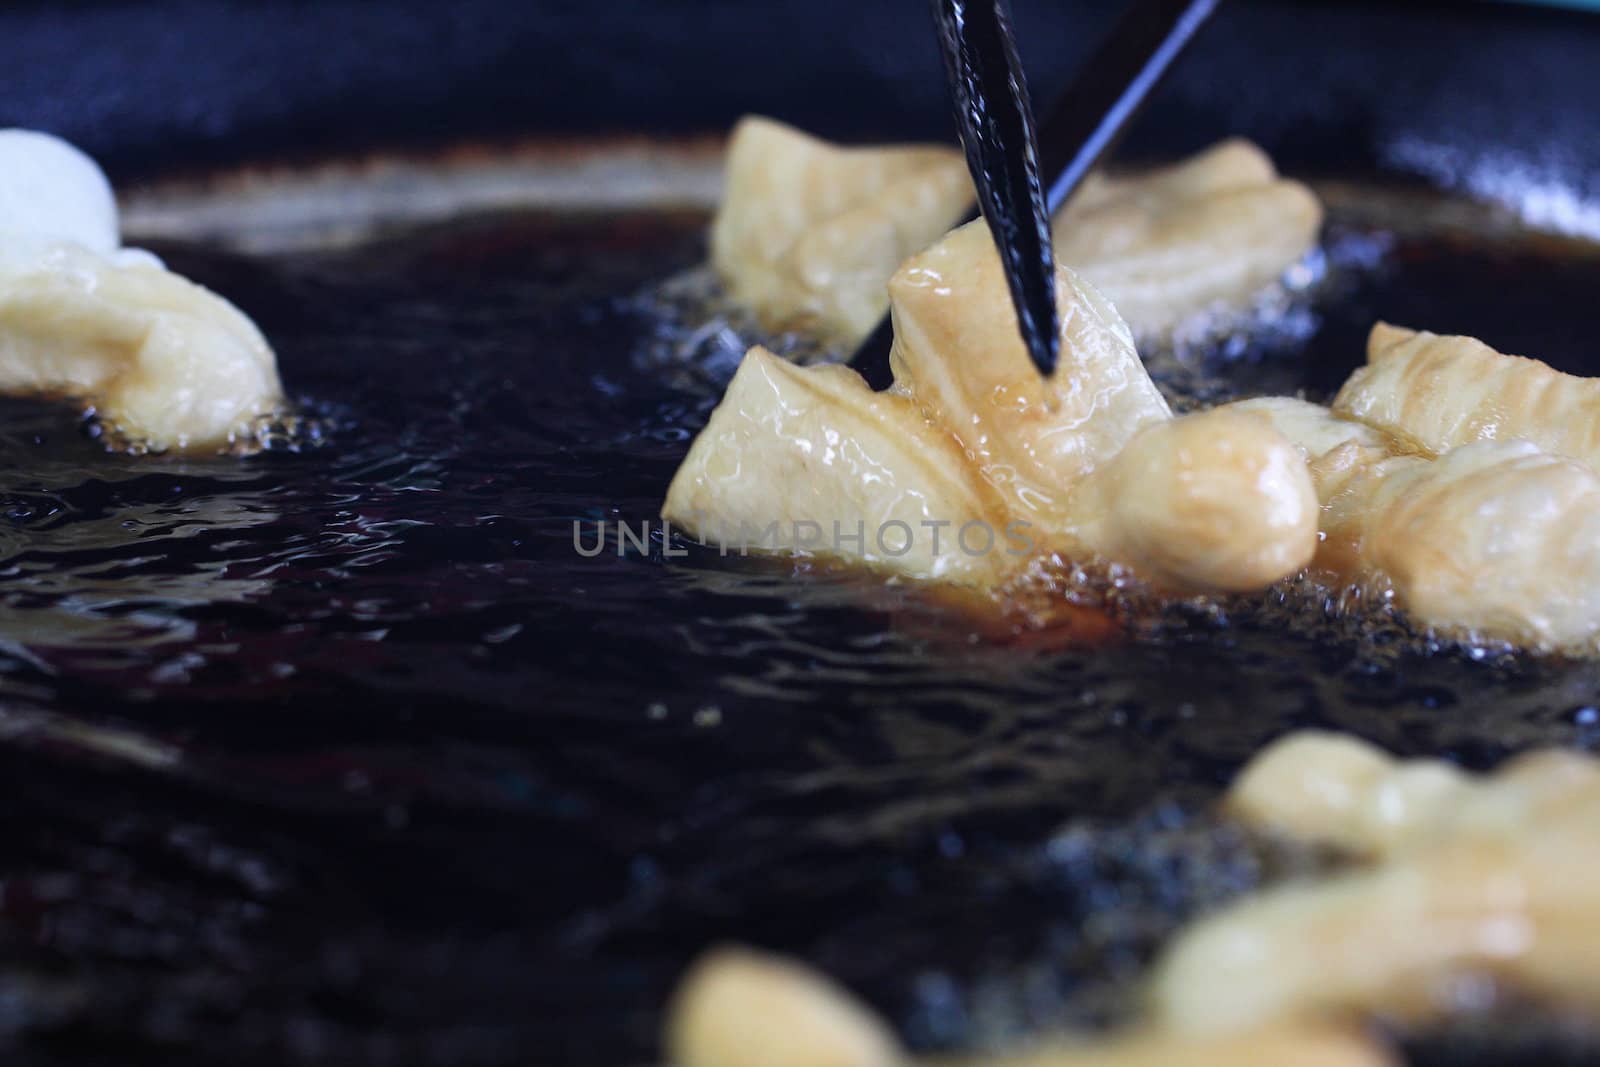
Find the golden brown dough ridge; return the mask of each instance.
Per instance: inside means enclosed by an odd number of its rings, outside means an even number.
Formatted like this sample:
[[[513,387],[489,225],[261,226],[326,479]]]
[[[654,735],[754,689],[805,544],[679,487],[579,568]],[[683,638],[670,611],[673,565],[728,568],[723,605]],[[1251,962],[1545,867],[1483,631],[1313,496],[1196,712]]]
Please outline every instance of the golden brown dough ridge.
[[[1546,451],[1580,460],[1600,470],[1600,380],[1567,375],[1537,360],[1501,354],[1475,338],[1432,334],[1378,323],[1370,334],[1367,365],[1353,373],[1334,401],[1335,411],[1370,424],[1435,456],[1476,441],[1523,439]]]

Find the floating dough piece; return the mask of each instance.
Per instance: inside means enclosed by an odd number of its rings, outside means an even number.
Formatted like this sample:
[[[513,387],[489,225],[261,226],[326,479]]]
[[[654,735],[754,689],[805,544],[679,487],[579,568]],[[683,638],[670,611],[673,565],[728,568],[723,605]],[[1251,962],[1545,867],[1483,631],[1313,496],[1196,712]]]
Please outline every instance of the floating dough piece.
[[[1267,751],[1236,787],[1229,806],[1315,840],[1362,846],[1384,859],[1377,867],[1315,884],[1294,884],[1259,894],[1185,931],[1157,969],[1153,997],[1162,1022],[1180,1031],[1212,1033],[1251,1029],[1275,1020],[1352,1012],[1386,1015],[1412,1024],[1450,1009],[1453,983],[1480,974],[1552,1003],[1600,1010],[1600,973],[1592,964],[1600,945],[1600,913],[1591,886],[1600,861],[1600,764],[1575,754],[1548,751],[1519,759],[1487,779],[1439,775],[1433,763],[1398,764],[1364,747],[1317,736],[1288,740]],[[1376,813],[1386,797],[1398,804],[1395,818]]]
[[[1299,1023],[1221,1037],[1197,1038],[1193,1035],[1152,1033],[1075,1046],[1043,1046],[1029,1052],[958,1062],[960,1067],[1398,1067],[1398,1061],[1374,1041],[1349,1027],[1320,1023]],[[954,1061],[937,1067],[959,1067]]]
[[[1095,180],[1070,201],[1053,226],[1055,255],[1097,285],[1141,336],[1161,335],[1215,304],[1238,309],[1314,247],[1322,221],[1322,205],[1305,185],[1279,178],[1270,159],[1252,143],[1238,139],[1225,141],[1179,164],[1136,177]]]
[[[1317,551],[1319,508],[1315,489],[1300,451],[1265,421],[1227,410],[1213,410],[1147,426],[1107,465],[1092,473],[1073,497],[1077,537],[1103,555],[1128,563],[1155,584],[1177,591],[1246,591],[1260,589],[1307,566]]]
[[[115,204],[103,173],[86,155],[54,138],[24,131],[0,131],[0,391],[66,396],[91,405],[104,424],[128,441],[151,449],[216,448],[252,438],[256,420],[279,411],[284,402],[273,353],[252,322],[225,300],[165,270],[153,255],[119,247]]]
[[[1204,1033],[1252,1029],[1269,1020],[1358,1012],[1382,1014],[1408,1023],[1423,1022],[1451,1009],[1450,984],[1483,973],[1550,1002],[1600,1010],[1600,976],[1592,962],[1600,948],[1600,916],[1593,902],[1592,875],[1600,858],[1591,823],[1580,832],[1530,828],[1524,841],[1458,838],[1384,865],[1322,884],[1288,887],[1257,896],[1185,932],[1159,969],[1154,991],[1161,1020],[1173,1029]],[[1590,806],[1590,819],[1600,818],[1600,806]]]
[[[1472,787],[1465,773],[1441,760],[1398,761],[1374,746],[1346,735],[1309,731],[1293,734],[1274,742],[1252,759],[1232,785],[1225,803],[1227,811],[1246,822],[1302,841],[1336,847],[1354,853],[1383,856],[1391,854],[1433,832],[1443,810]]]
[[[1057,292],[1062,321],[1061,358],[1052,378],[1041,381],[1016,330],[1015,315],[993,240],[983,223],[974,221],[906,262],[890,282],[895,336],[891,356],[896,392],[908,395],[955,437],[983,480],[1003,494],[1012,516],[1050,533],[1071,532],[1086,551],[1126,564],[1157,585],[1184,592],[1259,589],[1302,568],[1315,552],[1317,501],[1302,459],[1286,441],[1256,420],[1204,414],[1176,421],[1139,360],[1130,332],[1112,307],[1070,268],[1057,267]]]
[[[1061,321],[1060,360],[1050,380],[1042,380],[1023,345],[1000,259],[985,223],[977,220],[953,231],[933,247],[907,260],[890,280],[895,338],[890,357],[897,391],[913,396],[932,418],[956,435],[985,478],[1003,491],[1018,514],[1046,523],[1063,523],[1069,488],[1096,466],[1113,457],[1142,427],[1171,418],[1169,408],[1141,363],[1128,328],[1114,308],[1070,269],[1057,267],[1057,295]]]
[[[1600,763],[1585,755],[1557,750],[1539,752],[1515,758],[1490,777],[1474,777],[1439,759],[1399,760],[1360,739],[1321,731],[1302,731],[1274,742],[1252,759],[1231,787],[1225,802],[1227,811],[1246,822],[1310,843],[1331,845],[1378,858],[1390,857],[1434,838],[1465,831],[1516,834],[1532,821],[1558,812],[1571,801],[1584,802],[1600,788]]]
[[[889,303],[883,288],[899,263],[954,225],[975,199],[963,157],[952,149],[930,146],[841,148],[765,118],[742,119],[730,139],[725,197],[712,228],[712,263],[735,299],[756,311],[769,327],[819,328],[853,344],[875,327]],[[1093,176],[1058,217],[1054,228],[1057,261],[1072,266],[1102,290],[1141,335],[1162,334],[1184,319],[1215,304],[1241,306],[1314,246],[1322,215],[1320,204],[1303,185],[1278,178],[1269,159],[1255,146],[1236,140],[1222,143],[1176,166],[1125,179]]]
[[[1368,365],[1354,372],[1333,403],[1336,411],[1374,426],[1435,455],[1475,441],[1521,439],[1531,441],[1545,451],[1574,458],[1600,470],[1600,379],[1570,376],[1536,360],[1500,354],[1476,339],[1407,330],[1379,323],[1369,338]]]
[[[853,341],[867,335],[888,306],[884,285],[904,257],[930,244],[955,224],[974,198],[962,153],[940,146],[842,148],[770,119],[748,116],[735,127],[728,150],[726,191],[711,231],[711,262],[735,299],[754,310],[771,328],[818,327]]]
[[[1304,449],[1323,510],[1323,541],[1316,564],[1340,578],[1391,587],[1400,606],[1426,626],[1488,640],[1503,640],[1542,651],[1593,651],[1600,633],[1600,475],[1582,463],[1544,452],[1528,441],[1482,441],[1459,447],[1434,461],[1420,455],[1394,455],[1389,437],[1320,407],[1281,397],[1230,404],[1225,409],[1263,416]]]
[[[90,404],[104,423],[125,438],[152,449],[219,448],[250,437],[255,420],[279,409],[284,401],[272,351],[252,322],[225,300],[175,274],[154,266],[117,264],[75,245],[62,243],[25,266],[0,259],[0,391],[68,396]]]
[[[20,239],[30,243],[70,241],[101,255],[112,256],[120,246],[117,210],[111,186],[98,165],[76,147],[49,134],[19,129],[0,129],[0,236],[0,245],[14,244]]]
[[[979,222],[960,229],[906,264],[894,279],[894,388],[874,395],[856,373],[835,365],[796,369],[759,348],[752,350],[673,481],[662,514],[710,543],[730,544],[729,530],[808,530],[831,554],[864,560],[910,576],[993,586],[1045,551],[1098,555],[1130,565],[1153,582],[1187,592],[1258,588],[1300,569],[1316,549],[1316,497],[1298,451],[1263,421],[1236,415],[1197,416],[1175,422],[1138,360],[1126,327],[1107,304],[1064,267],[1057,274],[1063,312],[1061,363],[1050,380],[1042,380],[1022,349],[994,245]],[[894,529],[887,545],[877,536],[892,525],[915,533],[910,551]],[[819,550],[794,537],[764,547]],[[866,535],[845,548],[832,531]]]
[[[1404,608],[1424,624],[1545,650],[1592,648],[1600,633],[1600,475],[1581,463],[1542,452],[1532,443],[1485,441],[1461,447],[1433,462],[1410,455],[1350,466],[1342,483],[1325,473],[1320,482],[1332,491],[1323,527],[1332,559],[1342,552],[1354,557],[1360,572],[1380,574],[1392,584]]]
[[[662,517],[714,544],[780,551],[806,550],[855,558],[912,576],[992,583],[1005,556],[999,545],[982,554],[962,551],[957,541],[959,527],[970,521],[988,522],[997,539],[1008,520],[996,494],[974,476],[952,437],[928,421],[907,396],[873,392],[858,374],[838,364],[799,368],[756,346],[745,357],[708,424],[695,441],[669,488]],[[946,523],[937,554],[928,523]],[[835,527],[847,535],[863,534],[860,544],[835,542]],[[771,537],[761,533],[776,524]]]
[[[668,1011],[667,1050],[671,1067],[891,1067],[904,1061],[899,1043],[884,1023],[831,980],[793,961],[730,947],[706,954],[684,977]]]

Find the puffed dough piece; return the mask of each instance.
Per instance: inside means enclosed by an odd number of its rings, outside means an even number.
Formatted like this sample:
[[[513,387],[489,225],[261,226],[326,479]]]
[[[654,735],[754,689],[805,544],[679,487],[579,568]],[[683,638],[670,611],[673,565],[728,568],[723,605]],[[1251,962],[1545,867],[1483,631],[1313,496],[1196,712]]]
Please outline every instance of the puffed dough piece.
[[[256,419],[276,413],[284,402],[273,353],[252,322],[225,300],[165,270],[155,255],[120,246],[116,206],[108,180],[93,160],[59,139],[30,131],[0,129],[0,392],[62,395],[88,404],[123,440],[152,449],[217,448],[254,435]]]
[[[727,545],[729,528],[810,523],[822,531],[866,529],[866,543],[828,549],[908,575],[994,586],[1042,551],[1097,555],[1125,563],[1156,584],[1185,592],[1258,588],[1300,569],[1315,551],[1317,502],[1302,459],[1291,444],[1257,418],[1200,415],[1174,421],[1135,353],[1128,330],[1107,303],[1065,267],[1056,279],[1064,315],[1060,366],[1043,381],[1023,350],[992,240],[975,222],[908,262],[894,279],[894,387],[874,395],[857,374],[839,366],[794,368],[758,348],[750,353],[674,479],[662,514],[704,540]],[[893,521],[916,532],[911,552],[885,552],[875,535]],[[961,529],[970,522],[988,527],[964,543]],[[925,526],[947,526],[941,545]]]
[[[60,243],[39,257],[0,258],[0,391],[65,395],[91,404],[104,422],[122,435],[155,450],[222,447],[250,433],[254,419],[279,409],[284,400],[272,350],[253,323],[228,302],[162,267],[136,262],[121,265],[71,243]]]
[[[1265,421],[1219,408],[1155,424],[1143,429],[1110,463],[1091,474],[1071,499],[1077,537],[1100,554],[1129,564],[1150,581],[1175,592],[1258,590],[1305,567],[1317,552],[1319,508],[1314,485],[1299,450]]]
[[[907,260],[889,283],[896,340],[890,352],[896,391],[909,395],[956,438],[984,481],[1002,493],[1013,516],[1051,533],[1069,532],[1081,550],[1129,565],[1145,579],[1176,593],[1257,590],[1298,571],[1312,559],[1317,543],[1317,498],[1301,457],[1281,435],[1257,420],[1207,412],[1175,420],[1137,355],[1131,333],[1114,308],[1072,269],[1057,266],[1057,292],[1061,318],[1061,358],[1052,377],[1041,381],[1021,341],[1000,261],[984,222],[959,227],[931,249]]]
[[[1600,945],[1600,912],[1593,895],[1593,872],[1600,868],[1600,771],[1590,759],[1564,753],[1541,753],[1520,759],[1487,780],[1470,781],[1414,796],[1415,809],[1396,825],[1374,825],[1370,812],[1375,792],[1390,788],[1405,768],[1376,766],[1369,753],[1333,752],[1320,740],[1279,750],[1274,761],[1297,757],[1309,774],[1347,796],[1320,805],[1317,793],[1291,784],[1292,769],[1279,767],[1275,785],[1285,791],[1288,818],[1314,840],[1365,841],[1386,860],[1374,868],[1313,884],[1295,884],[1257,895],[1186,931],[1156,969],[1154,1000],[1160,1021],[1179,1031],[1213,1033],[1250,1029],[1275,1020],[1351,1012],[1384,1014],[1409,1023],[1424,1021],[1449,1008],[1451,982],[1481,974],[1554,1004],[1600,1010],[1600,973],[1592,964]],[[1265,800],[1261,775],[1256,776],[1252,806]]]
[[[671,484],[662,517],[713,544],[794,551],[809,548],[797,540],[815,540],[819,549],[833,548],[835,526],[846,535],[864,534],[854,557],[910,576],[994,583],[1005,556],[998,545],[985,552],[963,552],[955,542],[961,525],[974,521],[987,521],[997,537],[1007,520],[995,492],[973,474],[952,437],[928,421],[907,396],[873,392],[858,374],[840,365],[797,367],[757,346],[747,354],[705,429],[699,434]],[[938,554],[926,523],[948,523]],[[757,533],[777,522],[775,544]]]
[[[1251,1029],[1271,1020],[1344,1013],[1379,1013],[1407,1022],[1422,1022],[1451,1007],[1445,997],[1451,981],[1484,973],[1552,1002],[1590,1009],[1600,1008],[1600,975],[1591,964],[1600,948],[1600,916],[1593,903],[1592,875],[1600,859],[1590,825],[1560,833],[1534,826],[1524,840],[1467,837],[1453,839],[1374,869],[1315,884],[1268,891],[1188,930],[1159,967],[1154,988],[1159,1018],[1172,1029],[1206,1034]],[[1600,806],[1590,806],[1590,818],[1600,818]]]
[[[1164,334],[1191,317],[1215,305],[1238,309],[1314,247],[1323,218],[1320,202],[1304,184],[1279,178],[1269,157],[1248,141],[1233,139],[1218,144],[1181,163],[1137,177],[1092,180],[1058,216],[1053,227],[1055,255],[1094,282],[1142,337]]]
[[[1434,461],[1417,454],[1393,455],[1394,441],[1383,433],[1306,402],[1275,398],[1225,406],[1265,418],[1303,448],[1323,509],[1323,540],[1316,565],[1342,577],[1392,587],[1400,606],[1424,624],[1443,631],[1514,643],[1543,651],[1593,651],[1600,633],[1600,475],[1583,463],[1544,452],[1528,441],[1482,441],[1458,447]]]
[[[1562,373],[1537,360],[1501,354],[1472,337],[1437,335],[1377,323],[1368,343],[1368,365],[1355,371],[1335,399],[1334,410],[1377,427],[1434,455],[1474,441],[1522,439],[1533,442],[1545,451],[1574,458],[1600,470],[1600,380]]]
[[[707,953],[684,977],[668,1011],[667,1050],[671,1067],[891,1067],[904,1061],[900,1046],[886,1024],[829,979],[796,962],[743,949],[726,948]]]
[[[933,247],[907,260],[889,281],[895,337],[890,356],[895,391],[912,396],[932,418],[955,434],[985,479],[1005,493],[1016,513],[1043,523],[1063,524],[1069,489],[1096,466],[1114,457],[1141,428],[1170,418],[1170,410],[1141,363],[1130,331],[1114,307],[1072,270],[1058,265],[1056,290],[1061,323],[1059,363],[1051,379],[1041,380],[1022,341],[1000,260],[986,225],[980,220],[956,229]]]
[[[104,256],[112,256],[120,246],[117,208],[111,186],[98,165],[82,151],[59,138],[32,130],[4,129],[0,131],[0,234],[0,246],[15,245],[20,241],[50,243],[67,240]]]
[[[1345,735],[1303,730],[1274,742],[1252,759],[1230,788],[1224,809],[1243,821],[1305,842],[1330,845],[1372,857],[1386,858],[1447,834],[1470,832],[1515,836],[1532,822],[1559,814],[1571,804],[1588,804],[1600,789],[1600,762],[1581,754],[1559,750],[1537,752],[1514,758],[1489,777],[1475,777],[1437,758],[1401,760],[1366,742]]]
[[[1357,458],[1343,475],[1324,474],[1321,481],[1333,491],[1323,522],[1330,553],[1350,552],[1362,571],[1379,574],[1391,582],[1407,611],[1428,625],[1543,650],[1592,648],[1600,633],[1600,476],[1582,463],[1545,453],[1527,441],[1485,441],[1463,446],[1434,461],[1405,455],[1370,463]],[[1341,458],[1337,449],[1329,458],[1336,464]]]
[[[873,329],[888,305],[884,286],[903,258],[929,245],[957,221],[975,198],[962,155],[938,146],[841,148],[766,118],[748,117],[737,125],[730,139],[725,196],[712,228],[712,263],[733,298],[756,311],[769,327],[819,328],[853,344]],[[1279,178],[1266,154],[1247,142],[1230,139],[1172,167],[1133,177],[1092,176],[1055,221],[1056,259],[1077,269],[1106,294],[1140,335],[1157,335],[1212,305],[1241,306],[1314,246],[1322,217],[1321,205],[1305,186]]]
[[[1472,788],[1468,776],[1458,768],[1441,760],[1398,761],[1382,750],[1352,736],[1305,730],[1278,740],[1257,754],[1234,781],[1225,800],[1225,810],[1245,822],[1302,841],[1330,846],[1361,855],[1388,856],[1434,832],[1442,814]]]
[[[736,301],[756,311],[771,328],[817,326],[851,341],[865,336],[883,315],[887,302],[884,285],[904,257],[931,243],[958,221],[974,195],[960,152],[940,146],[841,148],[769,119],[752,116],[741,120],[731,136],[726,167],[726,190],[711,231],[711,263]]]

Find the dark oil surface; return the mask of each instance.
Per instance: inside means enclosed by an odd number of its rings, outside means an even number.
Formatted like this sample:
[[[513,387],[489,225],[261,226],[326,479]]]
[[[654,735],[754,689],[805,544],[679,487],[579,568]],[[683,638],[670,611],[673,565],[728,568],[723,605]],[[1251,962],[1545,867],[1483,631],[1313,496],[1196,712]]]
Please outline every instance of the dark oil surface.
[[[1182,918],[1297,863],[1207,817],[1206,802],[1263,741],[1296,726],[1347,728],[1403,753],[1445,753],[1479,767],[1526,746],[1600,744],[1600,667],[1427,645],[1392,624],[1336,624],[1295,589],[1240,604],[1190,605],[1111,644],[1062,648],[978,631],[971,617],[900,587],[708,553],[578,556],[573,520],[652,520],[671,475],[718,393],[718,367],[676,374],[659,363],[664,327],[633,294],[698,260],[703,218],[634,216],[571,220],[498,218],[398,237],[352,251],[248,259],[169,245],[172,265],[237,300],[276,342],[286,382],[327,428],[321,446],[242,459],[106,455],[64,409],[6,401],[0,451],[0,1050],[16,1064],[644,1064],[654,1057],[658,1007],[679,969],[708,943],[733,939],[800,954],[865,994],[921,1046],[982,1045],[1024,1031],[1114,1019],[1140,966]],[[1384,242],[1380,261],[1333,267],[1293,329],[1264,344],[1218,342],[1240,391],[1330,390],[1358,361],[1373,318],[1461,333],[1591,374],[1600,259],[1558,244],[1445,232]],[[1367,238],[1344,223],[1331,244]]]

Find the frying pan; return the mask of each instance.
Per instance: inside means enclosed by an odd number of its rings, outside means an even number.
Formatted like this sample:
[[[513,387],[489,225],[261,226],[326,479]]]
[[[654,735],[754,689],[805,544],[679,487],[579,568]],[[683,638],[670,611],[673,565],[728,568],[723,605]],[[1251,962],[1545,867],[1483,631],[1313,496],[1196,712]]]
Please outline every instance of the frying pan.
[[[682,351],[684,311],[658,284],[698,263],[718,157],[703,137],[756,110],[838,137],[947,137],[942,88],[923,13],[887,3],[528,5],[524,4],[15,3],[0,13],[0,123],[48,128],[84,144],[129,192],[132,235],[250,311],[277,345],[285,377],[321,433],[250,459],[106,456],[69,412],[8,400],[0,430],[0,983],[6,1063],[465,1064],[649,1063],[669,983],[707,943],[733,938],[803,955],[867,996],[923,1048],[983,1046],[1040,1029],[1114,1021],[1147,957],[1185,917],[1307,863],[1211,818],[1207,806],[1239,764],[1270,737],[1310,724],[1352,731],[1404,754],[1443,754],[1479,768],[1532,745],[1600,743],[1600,669],[1424,641],[1389,620],[1342,627],[1290,599],[1176,607],[1130,638],[1076,645],[989,631],[916,591],[664,545],[587,560],[573,551],[572,522],[652,518],[677,461],[716,398],[717,364],[676,376],[650,354]],[[1327,284],[1297,304],[1292,330],[1222,344],[1234,388],[1325,392],[1353,366],[1374,317],[1463,332],[1591,374],[1600,170],[1600,19],[1576,12],[1477,4],[1235,4],[1217,18],[1132,135],[1126,157],[1171,157],[1233,132],[1256,138],[1292,173],[1315,177],[1333,207]],[[1532,1012],[1409,1037],[1415,1063],[1585,1062],[1595,1047],[1581,1027]],[[1038,96],[1048,98],[1110,13],[1032,0],[1014,5]]]

